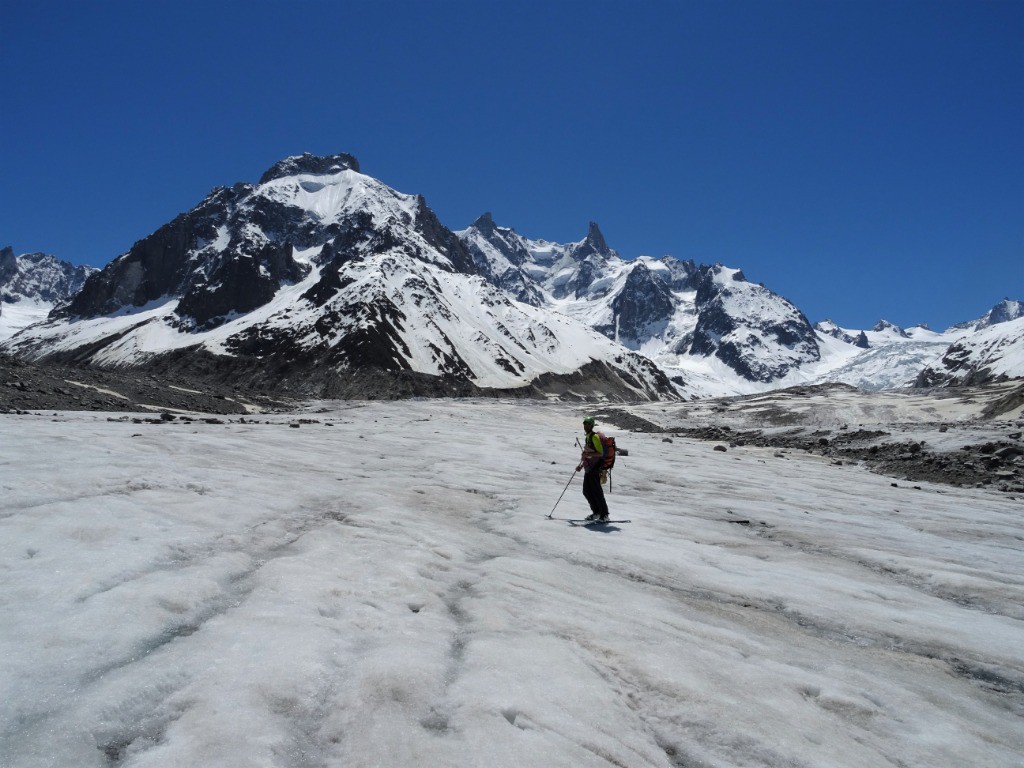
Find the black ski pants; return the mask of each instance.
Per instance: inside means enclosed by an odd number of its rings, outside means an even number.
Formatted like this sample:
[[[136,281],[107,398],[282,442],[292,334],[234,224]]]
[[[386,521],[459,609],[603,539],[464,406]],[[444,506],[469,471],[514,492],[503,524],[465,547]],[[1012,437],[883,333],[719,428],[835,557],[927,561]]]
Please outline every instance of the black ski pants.
[[[609,513],[601,482],[601,474],[602,470],[600,461],[595,466],[595,467],[586,471],[584,475],[583,486],[583,494],[587,501],[592,512],[601,517],[607,517]]]

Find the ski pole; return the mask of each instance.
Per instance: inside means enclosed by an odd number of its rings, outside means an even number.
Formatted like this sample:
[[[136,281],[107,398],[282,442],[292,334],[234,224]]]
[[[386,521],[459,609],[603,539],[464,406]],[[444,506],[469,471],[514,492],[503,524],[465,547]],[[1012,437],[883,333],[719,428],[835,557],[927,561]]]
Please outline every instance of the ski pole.
[[[551,518],[558,504],[561,500],[575,476],[579,471],[578,467],[574,472],[562,493],[559,497],[551,511],[547,517]]]

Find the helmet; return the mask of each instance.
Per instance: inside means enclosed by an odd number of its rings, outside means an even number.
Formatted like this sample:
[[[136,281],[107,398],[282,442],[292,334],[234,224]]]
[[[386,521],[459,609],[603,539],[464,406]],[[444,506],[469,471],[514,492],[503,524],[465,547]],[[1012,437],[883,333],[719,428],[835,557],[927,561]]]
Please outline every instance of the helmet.
[[[586,416],[583,420],[583,423],[592,425],[596,422],[595,421],[594,417],[590,416]]]

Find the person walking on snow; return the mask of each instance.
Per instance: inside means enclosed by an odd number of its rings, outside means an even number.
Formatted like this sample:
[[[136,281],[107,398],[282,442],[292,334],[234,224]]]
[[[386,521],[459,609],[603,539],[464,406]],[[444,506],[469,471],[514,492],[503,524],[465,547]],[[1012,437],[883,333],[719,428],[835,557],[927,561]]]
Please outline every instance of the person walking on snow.
[[[605,449],[600,436],[594,429],[595,419],[589,416],[584,418],[583,422],[585,433],[583,452],[577,470],[585,469],[583,485],[583,493],[593,513],[585,519],[593,521],[604,521],[608,519],[609,513],[601,482],[601,478],[605,454]]]

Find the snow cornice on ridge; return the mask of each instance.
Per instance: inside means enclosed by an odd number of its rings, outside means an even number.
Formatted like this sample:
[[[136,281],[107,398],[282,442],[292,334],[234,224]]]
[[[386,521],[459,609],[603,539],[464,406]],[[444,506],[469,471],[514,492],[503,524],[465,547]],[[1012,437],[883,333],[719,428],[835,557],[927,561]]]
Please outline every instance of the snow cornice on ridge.
[[[298,156],[291,156],[276,163],[262,175],[259,181],[261,185],[273,180],[301,174],[322,175],[331,175],[347,170],[360,171],[359,161],[352,155],[343,153],[327,156],[318,156],[307,153]]]

